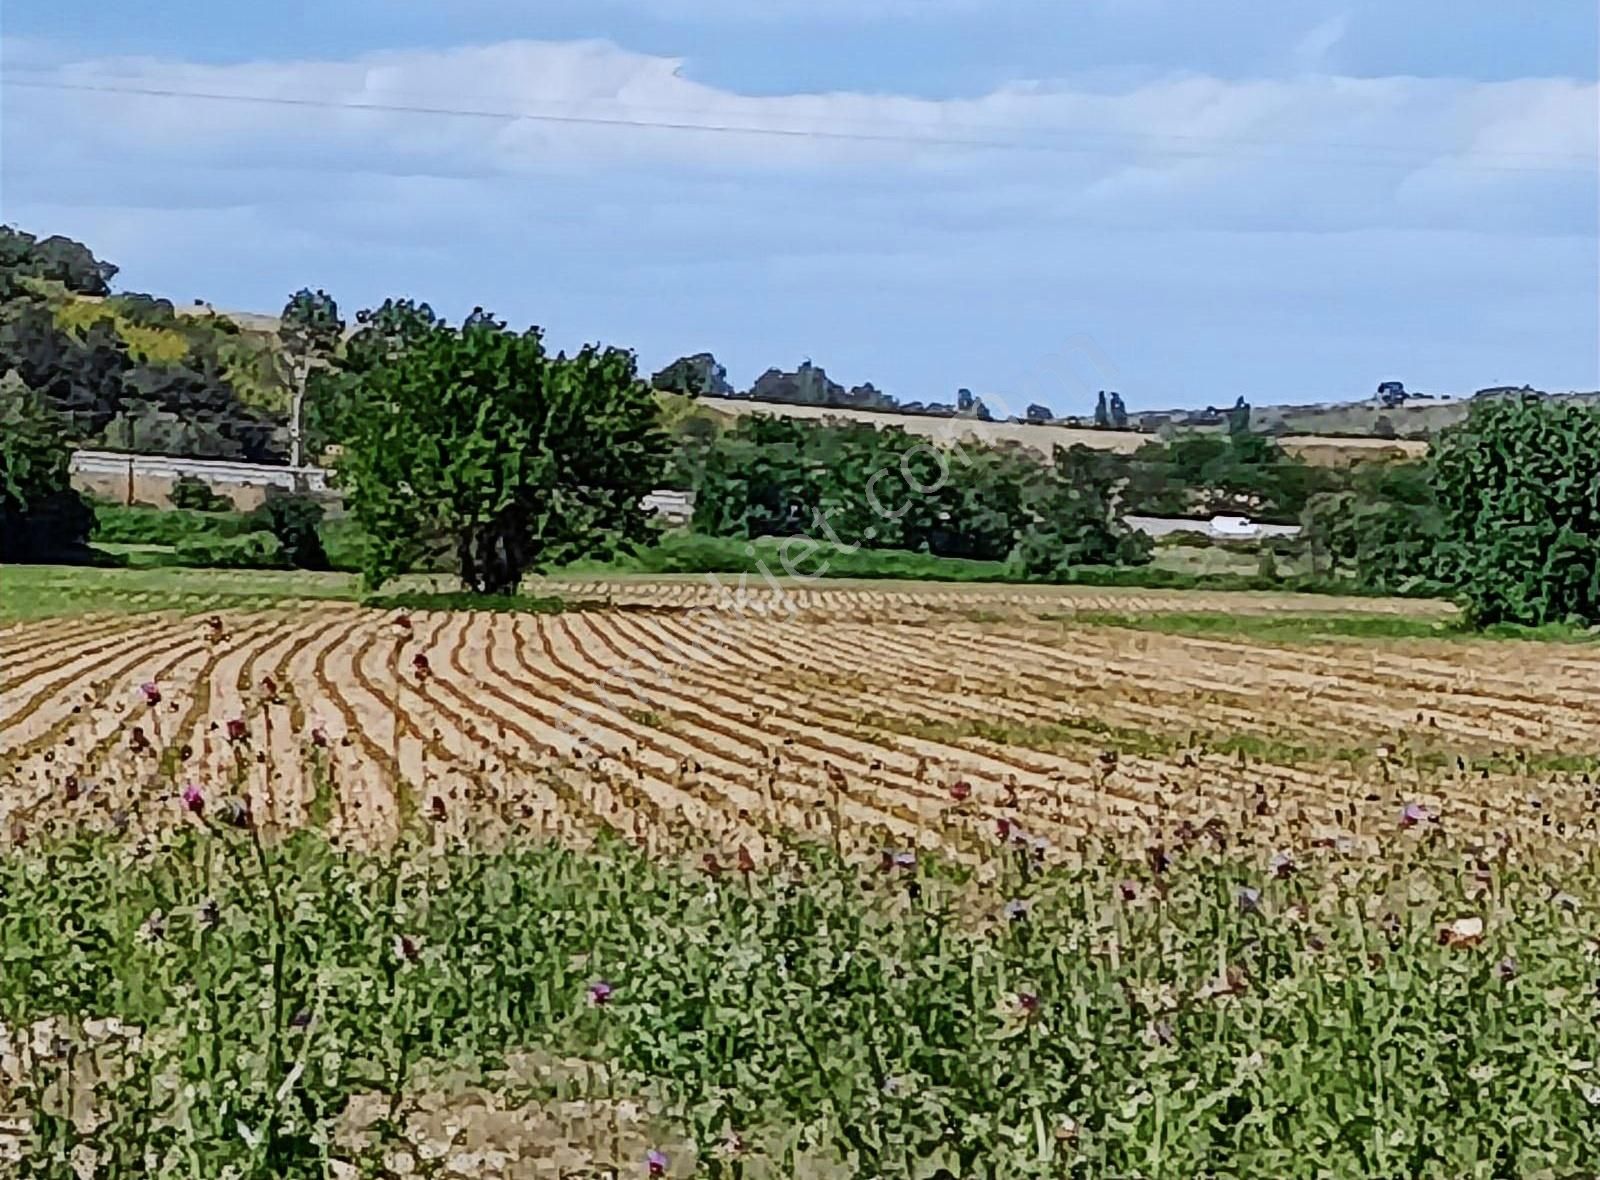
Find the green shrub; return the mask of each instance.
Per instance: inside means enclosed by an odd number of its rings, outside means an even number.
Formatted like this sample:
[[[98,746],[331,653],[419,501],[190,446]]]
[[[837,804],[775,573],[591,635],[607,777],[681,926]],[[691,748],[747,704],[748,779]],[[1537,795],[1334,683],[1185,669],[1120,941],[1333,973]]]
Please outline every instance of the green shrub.
[[[323,571],[331,567],[318,529],[324,514],[323,506],[310,496],[295,494],[269,494],[262,504],[246,516],[246,524],[252,530],[270,533],[279,540],[285,562],[297,568]]]
[[[184,541],[176,546],[175,557],[179,564],[211,568],[284,568],[290,565],[281,542],[271,532],[255,531],[232,537],[208,537]]]
[[[170,509],[102,503],[94,505],[95,520],[92,539],[103,543],[175,546],[188,541],[226,538],[246,531],[243,515],[236,512],[203,512],[193,509]]]
[[[174,508],[211,513],[229,511],[234,507],[231,499],[214,491],[203,479],[189,475],[182,475],[174,483],[168,497]]]
[[[1480,624],[1508,622],[1532,626],[1569,621],[1600,622],[1600,409],[1533,396],[1475,401],[1465,422],[1441,435],[1434,457],[1434,486],[1442,517],[1439,557],[1447,578],[1459,585],[1473,619]]]

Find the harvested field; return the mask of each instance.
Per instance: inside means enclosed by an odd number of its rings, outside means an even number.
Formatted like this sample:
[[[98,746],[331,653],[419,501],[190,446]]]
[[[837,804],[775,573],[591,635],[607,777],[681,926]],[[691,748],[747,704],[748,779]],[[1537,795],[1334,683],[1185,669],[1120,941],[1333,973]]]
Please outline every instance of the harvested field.
[[[1152,633],[1075,621],[1074,612],[1193,610],[1211,596],[974,589],[804,591],[791,610],[719,614],[704,581],[575,586],[583,598],[608,590],[615,607],[544,616],[478,612],[382,612],[335,601],[224,615],[128,614],[27,621],[0,630],[0,827],[13,841],[62,824],[140,830],[182,818],[174,799],[188,781],[245,799],[258,819],[283,826],[315,822],[359,844],[388,842],[415,820],[443,835],[533,830],[582,840],[605,828],[690,848],[763,853],[779,831],[875,847],[941,847],[959,858],[977,858],[1004,833],[1067,848],[1083,837],[1142,834],[1210,821],[1270,844],[1364,843],[1393,828],[1409,803],[1462,828],[1575,842],[1595,831],[1594,766],[1600,746],[1600,650],[1592,646],[1449,640],[1268,642],[1260,639]],[[1236,611],[1305,609],[1288,596],[1225,596]],[[1414,612],[1420,605],[1352,599],[1343,609]]]

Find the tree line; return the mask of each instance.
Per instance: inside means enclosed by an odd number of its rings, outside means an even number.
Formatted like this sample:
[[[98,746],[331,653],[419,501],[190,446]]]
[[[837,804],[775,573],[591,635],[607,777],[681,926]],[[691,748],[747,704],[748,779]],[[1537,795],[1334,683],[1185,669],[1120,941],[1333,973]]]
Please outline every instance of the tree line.
[[[90,512],[68,484],[69,449],[122,420],[171,417],[250,458],[302,456],[339,443],[337,474],[349,508],[367,534],[364,576],[376,587],[427,555],[447,557],[471,591],[510,594],[525,575],[581,557],[605,557],[650,543],[658,533],[640,501],[666,480],[696,491],[695,528],[709,535],[749,539],[772,536],[1008,562],[1019,578],[1061,579],[1078,566],[1136,564],[1149,560],[1150,541],[1126,527],[1123,514],[1237,510],[1266,519],[1302,519],[1311,552],[1367,587],[1392,590],[1424,585],[1458,593],[1482,622],[1600,622],[1600,409],[1530,397],[1485,400],[1438,440],[1422,465],[1373,465],[1345,474],[1304,465],[1249,429],[1247,406],[1236,406],[1228,433],[1153,441],[1131,456],[1059,447],[1047,461],[1017,446],[937,446],[895,427],[750,417],[723,431],[692,413],[664,419],[661,399],[628,350],[598,345],[552,353],[538,328],[517,331],[481,309],[454,325],[414,300],[390,300],[346,323],[328,294],[304,289],[287,302],[269,360],[281,396],[281,412],[253,409],[238,392],[241,376],[195,394],[231,362],[206,332],[189,333],[163,301],[109,293],[116,270],[77,244],[8,230],[0,241],[0,504],[4,561],[82,554]],[[262,517],[301,549],[314,515],[285,506]],[[85,296],[93,313],[63,313],[62,292]]]

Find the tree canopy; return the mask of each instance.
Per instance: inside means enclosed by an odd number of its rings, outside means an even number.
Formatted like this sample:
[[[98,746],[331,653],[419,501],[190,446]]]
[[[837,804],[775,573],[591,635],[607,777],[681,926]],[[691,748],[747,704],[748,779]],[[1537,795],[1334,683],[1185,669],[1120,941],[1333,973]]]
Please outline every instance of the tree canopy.
[[[1475,401],[1465,422],[1443,433],[1434,452],[1434,489],[1443,518],[1439,557],[1447,578],[1460,587],[1473,617],[1481,623],[1509,622],[1533,625],[1570,620],[1600,624],[1600,409],[1530,395]]]
[[[14,371],[0,377],[0,561],[28,561],[72,555],[83,547],[92,523],[92,514],[69,483],[70,451],[59,419]]]
[[[605,556],[653,535],[642,498],[657,485],[665,462],[666,438],[657,426],[658,403],[637,375],[633,354],[613,348],[586,347],[573,356],[549,355],[537,328],[519,334],[480,309],[457,328],[438,319],[426,305],[392,302],[359,320],[363,325],[348,349],[355,366],[356,409],[340,470],[353,512],[371,536],[364,573],[373,586],[404,570],[427,538],[443,538],[452,546],[463,583],[477,593],[513,593],[524,573],[575,556]]]

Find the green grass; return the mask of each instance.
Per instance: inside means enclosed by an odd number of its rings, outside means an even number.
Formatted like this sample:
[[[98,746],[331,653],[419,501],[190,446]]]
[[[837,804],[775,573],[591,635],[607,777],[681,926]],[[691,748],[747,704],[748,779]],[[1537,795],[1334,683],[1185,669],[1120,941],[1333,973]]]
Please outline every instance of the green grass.
[[[169,610],[200,612],[228,608],[250,608],[303,599],[355,599],[359,590],[358,580],[347,574],[284,570],[207,570],[173,567],[134,569],[108,569],[95,567],[0,565],[0,619],[32,618],[92,612]]]
[[[1402,836],[1382,863],[1308,854],[1285,880],[1257,860],[1171,846],[1162,873],[1086,846],[1083,867],[1040,869],[1024,854],[1000,858],[984,884],[928,856],[888,873],[803,848],[779,871],[721,883],[607,841],[587,853],[527,842],[494,851],[351,853],[309,834],[280,842],[220,826],[143,849],[81,837],[0,859],[0,1024],[52,1031],[70,1051],[31,1053],[10,1098],[23,1112],[29,1174],[58,1174],[73,1147],[111,1174],[324,1177],[333,1158],[369,1166],[400,1138],[411,1100],[442,1076],[492,1090],[517,1052],[587,1063],[556,1097],[599,1102],[640,1094],[658,1113],[657,1143],[674,1145],[673,1175],[791,1177],[820,1171],[860,1176],[1138,1177],[1579,1177],[1595,1164],[1594,1062],[1600,1055],[1588,944],[1600,934],[1600,863],[1493,862],[1485,895],[1471,894],[1456,846]],[[392,1115],[365,1159],[334,1130],[356,1094],[373,1094]],[[1441,946],[1439,928],[1466,916],[1486,919],[1481,946]],[[53,1096],[72,1087],[92,1119],[69,1126]],[[137,1032],[137,1041],[82,1026],[111,1016]],[[745,1149],[736,1160],[716,1155],[732,1131]],[[612,1162],[624,1175],[645,1173],[638,1156]],[[588,999],[599,980],[612,988],[604,1005]],[[496,1091],[511,1106],[530,1094]]]
[[[1460,619],[1434,620],[1402,615],[1258,615],[1214,612],[1167,612],[1144,614],[1089,611],[1047,614],[1040,617],[1073,625],[1106,626],[1186,636],[1233,638],[1265,642],[1320,642],[1337,639],[1421,639],[1474,640],[1515,639],[1532,641],[1582,643],[1600,640],[1593,630],[1571,625],[1549,625],[1537,628],[1502,625],[1478,631]]]

